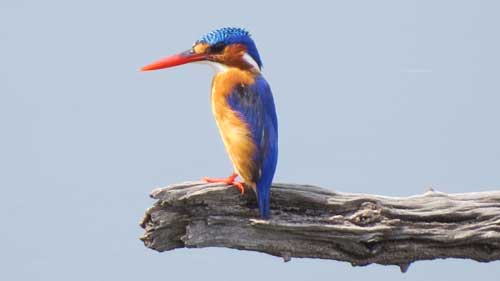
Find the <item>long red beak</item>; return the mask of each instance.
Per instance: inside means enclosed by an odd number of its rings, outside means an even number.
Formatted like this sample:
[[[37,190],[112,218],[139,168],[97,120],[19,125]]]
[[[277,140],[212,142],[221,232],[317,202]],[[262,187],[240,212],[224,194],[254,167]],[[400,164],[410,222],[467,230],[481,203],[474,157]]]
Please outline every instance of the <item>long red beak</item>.
[[[205,60],[207,55],[203,54],[197,54],[189,50],[184,52],[164,58],[154,62],[141,68],[141,71],[148,71],[162,69],[180,65],[193,62]]]

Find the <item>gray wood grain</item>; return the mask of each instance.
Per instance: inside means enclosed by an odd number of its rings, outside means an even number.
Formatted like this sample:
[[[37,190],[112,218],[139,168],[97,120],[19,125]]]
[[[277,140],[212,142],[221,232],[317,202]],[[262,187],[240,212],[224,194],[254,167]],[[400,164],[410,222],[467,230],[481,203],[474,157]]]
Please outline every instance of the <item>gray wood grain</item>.
[[[179,248],[223,247],[261,252],[281,257],[288,262],[292,257],[329,259],[349,262],[356,266],[372,264],[398,265],[404,273],[413,261],[449,258],[463,258],[484,262],[500,260],[500,191],[479,192],[459,194],[447,194],[431,190],[421,195],[402,198],[362,194],[340,193],[309,185],[283,184],[277,183],[273,185],[271,195],[272,218],[267,221],[258,218],[258,210],[253,192],[248,190],[243,196],[234,187],[223,185],[198,182],[187,182],[153,190],[151,197],[158,201],[147,211],[140,225],[146,230],[141,239],[147,247],[161,252]]]

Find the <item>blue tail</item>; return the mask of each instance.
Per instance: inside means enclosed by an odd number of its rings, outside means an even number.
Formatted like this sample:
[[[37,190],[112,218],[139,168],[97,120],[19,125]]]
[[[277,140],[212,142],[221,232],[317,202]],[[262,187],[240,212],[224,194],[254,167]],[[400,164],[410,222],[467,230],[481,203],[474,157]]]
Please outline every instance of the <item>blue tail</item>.
[[[267,131],[267,133],[265,136],[265,146],[262,164],[261,169],[261,173],[260,178],[256,184],[257,192],[257,200],[261,218],[266,219],[270,219],[270,190],[275,171],[276,169],[278,152],[277,133],[276,127],[274,124],[269,126],[271,129]]]
[[[264,219],[269,219],[270,217],[270,185],[264,186],[260,184],[257,184],[257,198],[260,216]]]

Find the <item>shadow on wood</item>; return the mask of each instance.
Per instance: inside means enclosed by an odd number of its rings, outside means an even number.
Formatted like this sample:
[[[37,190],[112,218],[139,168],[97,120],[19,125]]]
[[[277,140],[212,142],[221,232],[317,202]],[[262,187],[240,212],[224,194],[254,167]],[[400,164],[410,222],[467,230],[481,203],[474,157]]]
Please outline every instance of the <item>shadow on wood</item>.
[[[422,195],[400,198],[375,195],[340,193],[308,185],[274,184],[272,188],[271,201],[272,218],[268,221],[259,219],[254,193],[248,190],[242,197],[235,188],[230,186],[197,182],[188,182],[154,190],[150,196],[158,201],[147,212],[140,225],[146,230],[141,239],[147,247],[159,251],[166,251],[179,248],[223,247],[261,252],[281,257],[288,262],[292,257],[329,259],[349,262],[355,266],[373,264],[398,265],[404,273],[413,261],[449,258],[463,258],[484,262],[500,260],[500,191],[454,194],[446,194],[430,190]]]

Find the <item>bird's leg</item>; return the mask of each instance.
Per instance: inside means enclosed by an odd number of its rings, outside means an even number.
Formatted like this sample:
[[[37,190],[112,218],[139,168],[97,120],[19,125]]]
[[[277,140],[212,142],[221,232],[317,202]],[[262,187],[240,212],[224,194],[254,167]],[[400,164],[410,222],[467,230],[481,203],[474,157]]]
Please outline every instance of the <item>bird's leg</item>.
[[[228,178],[213,178],[205,177],[204,176],[203,181],[210,183],[225,183],[229,185],[233,185],[237,188],[238,188],[241,194],[244,194],[245,189],[242,183],[234,180],[238,177],[237,173],[233,172]]]

